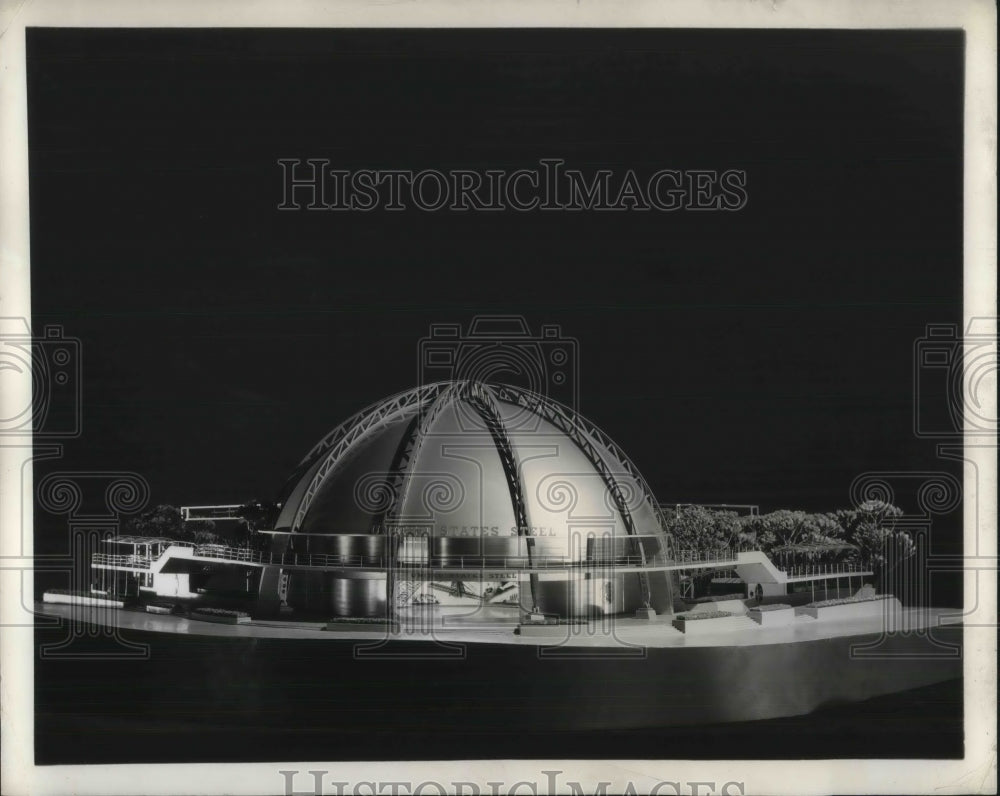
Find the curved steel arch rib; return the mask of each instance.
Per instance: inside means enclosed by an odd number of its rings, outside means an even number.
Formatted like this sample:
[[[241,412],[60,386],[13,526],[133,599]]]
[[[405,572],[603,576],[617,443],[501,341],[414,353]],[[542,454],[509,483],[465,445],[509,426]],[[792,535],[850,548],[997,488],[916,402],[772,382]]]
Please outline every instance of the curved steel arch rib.
[[[409,478],[421,447],[428,434],[430,427],[448,404],[455,391],[455,385],[449,385],[440,391],[422,417],[415,418],[417,421],[401,443],[393,462],[389,494],[394,496],[391,503],[383,514],[383,523],[388,533],[396,525],[408,492]]]
[[[507,483],[519,536],[528,533],[529,525],[518,463],[493,393],[481,383],[465,381],[456,383],[442,390],[422,418],[416,418],[398,447],[387,482],[392,501],[379,521],[388,534],[399,524],[401,508],[405,505],[409,484],[409,476],[418,458],[420,449],[437,417],[448,407],[453,407],[458,399],[467,401],[484,423],[497,451]],[[533,604],[535,600],[535,579],[532,575],[530,586]]]
[[[466,398],[484,421],[497,449],[508,486],[519,536],[525,535],[530,527],[524,495],[524,489],[516,456],[494,396],[490,388],[479,382],[468,383]]]
[[[409,396],[440,387],[442,383],[434,383],[426,386],[403,391],[370,404],[335,427],[320,440],[299,463],[298,467],[304,467],[314,462],[319,456],[332,447],[343,438],[348,429],[359,422],[367,415],[377,410],[382,406],[393,402],[405,400]]]
[[[573,410],[551,399],[533,392],[509,385],[498,385],[493,388],[500,400],[515,404],[539,414],[569,436],[580,448],[601,474],[621,513],[627,530],[631,535],[636,532],[633,520],[612,472],[594,442],[598,443],[614,460],[615,464],[634,481],[642,492],[643,500],[649,505],[662,533],[669,540],[671,536],[664,515],[649,486],[638,469],[617,445],[602,431]]]
[[[540,415],[569,436],[597,470],[614,501],[628,535],[638,535],[633,518],[616,479],[600,451],[594,444],[596,440],[638,485],[647,504],[651,507],[668,550],[672,547],[672,537],[666,527],[665,519],[648,485],[635,466],[606,435],[571,409],[543,396],[510,385],[503,385],[496,388],[497,394],[501,399],[523,407]],[[645,571],[639,571],[637,575],[644,605],[648,608],[651,604],[652,594],[648,576]],[[639,539],[637,544],[643,567],[647,562],[643,541]]]
[[[346,433],[354,426],[360,422],[369,414],[377,410],[382,406],[393,401],[402,400],[418,392],[422,388],[417,388],[400,392],[389,397],[372,403],[354,414],[327,433],[300,461],[279,490],[277,501],[279,505],[284,503],[294,491],[295,487],[310,470],[320,456],[343,439]]]
[[[416,460],[420,448],[433,422],[447,406],[452,406],[456,400],[466,400],[484,423],[497,450],[508,487],[519,535],[524,535],[529,525],[517,459],[495,400],[489,389],[480,383],[466,381],[457,383],[441,392],[418,426],[414,427],[401,443],[395,459],[388,483],[390,494],[395,496],[393,502],[383,514],[383,522],[391,527],[399,518],[399,512],[405,501],[407,478]]]
[[[375,431],[384,429],[404,419],[411,410],[417,411],[430,401],[436,399],[448,383],[436,383],[399,394],[377,404],[365,412],[354,416],[352,425],[343,424],[333,431],[339,436],[329,447],[322,462],[316,470],[296,509],[291,531],[296,531],[301,527],[310,506],[321,486],[356,445]]]

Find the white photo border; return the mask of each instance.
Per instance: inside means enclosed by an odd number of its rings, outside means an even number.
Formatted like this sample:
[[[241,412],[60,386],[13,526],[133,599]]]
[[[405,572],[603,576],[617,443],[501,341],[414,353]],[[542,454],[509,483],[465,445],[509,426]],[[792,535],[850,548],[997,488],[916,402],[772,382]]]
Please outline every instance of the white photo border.
[[[21,484],[21,467],[31,448],[0,447],[0,610],[2,694],[2,784],[3,794],[258,794],[284,791],[283,770],[300,770],[296,788],[311,786],[310,769],[331,772],[324,779],[354,782],[373,779],[402,781],[477,782],[487,794],[486,782],[535,782],[546,793],[546,771],[558,771],[561,793],[569,780],[587,783],[609,782],[607,793],[620,793],[630,783],[641,794],[660,782],[742,783],[728,792],[752,794],[865,793],[996,793],[996,669],[997,453],[995,440],[987,446],[966,445],[965,492],[979,503],[965,508],[964,545],[987,564],[965,573],[964,605],[975,607],[978,626],[965,628],[964,659],[965,759],[957,760],[708,761],[630,760],[571,760],[297,763],[34,766],[32,616],[22,604],[21,594],[32,594],[31,549],[31,483]],[[866,0],[676,0],[672,1],[502,0],[486,3],[433,0],[388,3],[362,0],[240,3],[227,0],[0,0],[0,316],[30,318],[25,32],[28,27],[254,27],[540,27],[815,28],[842,29],[961,28],[966,33],[966,83],[964,159],[964,320],[996,317],[996,5],[989,0]],[[30,393],[10,391],[0,397],[5,407],[29,405]],[[991,399],[997,400],[994,373]]]

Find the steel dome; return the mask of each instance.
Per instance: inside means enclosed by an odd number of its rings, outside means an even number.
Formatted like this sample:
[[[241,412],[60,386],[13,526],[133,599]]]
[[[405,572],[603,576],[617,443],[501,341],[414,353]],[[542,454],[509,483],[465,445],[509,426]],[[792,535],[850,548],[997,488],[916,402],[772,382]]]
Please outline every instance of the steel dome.
[[[289,600],[323,605],[340,615],[379,613],[384,602],[399,605],[398,582],[413,580],[390,572],[394,564],[437,566],[443,562],[473,571],[462,582],[487,569],[521,570],[527,588],[521,588],[521,605],[527,610],[550,610],[558,614],[615,613],[645,606],[669,611],[671,590],[665,572],[645,572],[642,565],[669,554],[670,540],[658,505],[642,475],[614,442],[575,411],[544,396],[508,385],[460,381],[434,383],[396,395],[369,406],[331,431],[305,457],[283,491],[274,530],[275,548],[360,556],[373,566],[324,581],[300,577],[288,587]],[[621,560],[637,564],[633,570],[595,577],[594,565]],[[420,577],[437,578],[432,571]]]

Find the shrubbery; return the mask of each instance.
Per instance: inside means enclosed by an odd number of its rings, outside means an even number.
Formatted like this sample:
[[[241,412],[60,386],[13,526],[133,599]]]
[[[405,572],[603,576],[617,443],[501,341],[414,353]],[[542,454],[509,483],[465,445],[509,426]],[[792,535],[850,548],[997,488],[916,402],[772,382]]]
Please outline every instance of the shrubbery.
[[[780,510],[760,515],[740,516],[731,511],[722,511],[694,505],[665,511],[667,530],[672,534],[675,551],[707,552],[729,548],[760,549],[778,563],[783,560],[780,554],[788,552],[799,563],[826,564],[858,564],[873,571],[877,582],[881,582],[885,574],[914,555],[915,545],[909,533],[896,527],[903,510],[884,501],[873,500],[864,502],[855,508],[826,513]],[[693,575],[701,590],[706,590],[711,573]]]
[[[830,599],[809,603],[807,607],[812,607],[819,608],[839,605],[868,602],[892,598],[892,595],[861,595],[851,597]]]
[[[725,611],[706,611],[704,612],[695,612],[677,615],[677,620],[690,621],[729,617],[735,615],[731,612]]]
[[[161,504],[139,515],[128,518],[123,525],[122,535],[132,535],[167,538],[202,545],[215,543],[230,546],[249,544],[255,547],[262,543],[261,535],[251,533],[249,524],[243,519],[236,522],[223,523],[218,527],[212,520],[185,521],[177,507],[166,504]]]

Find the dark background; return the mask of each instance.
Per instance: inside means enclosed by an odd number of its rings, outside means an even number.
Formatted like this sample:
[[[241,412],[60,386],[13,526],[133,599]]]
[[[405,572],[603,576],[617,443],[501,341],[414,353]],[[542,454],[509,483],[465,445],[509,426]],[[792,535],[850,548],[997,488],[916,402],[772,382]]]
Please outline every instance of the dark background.
[[[554,322],[579,342],[580,409],[628,452],[662,501],[744,503],[824,511],[849,506],[851,481],[866,470],[959,472],[913,431],[913,350],[928,323],[961,322],[963,34],[959,31],[273,31],[33,30],[27,32],[33,325],[60,324],[82,343],[83,434],[36,471],[136,471],[149,480],[152,503],[199,504],[271,498],[297,462],[324,433],[366,404],[417,383],[417,344],[435,322],[467,322],[482,313],[521,313],[534,326]],[[281,212],[280,158],[326,157],[342,168],[534,168],[541,157],[562,157],[572,169],[745,169],[749,202],[742,212],[368,213]],[[36,553],[65,550],[66,521],[36,514]],[[943,553],[960,548],[960,510],[934,527],[934,544]]]

